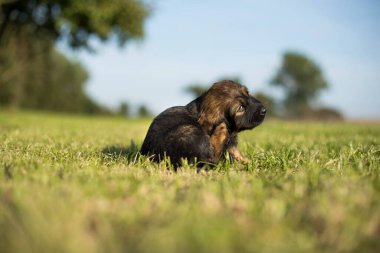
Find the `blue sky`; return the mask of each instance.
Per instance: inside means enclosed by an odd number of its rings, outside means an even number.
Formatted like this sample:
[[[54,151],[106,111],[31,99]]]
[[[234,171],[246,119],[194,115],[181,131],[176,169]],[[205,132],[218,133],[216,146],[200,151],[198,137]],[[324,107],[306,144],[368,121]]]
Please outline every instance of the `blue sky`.
[[[316,61],[321,67],[331,87],[322,93],[318,102],[339,109],[349,118],[380,118],[380,1],[374,0],[269,0],[265,1],[251,0],[162,0],[154,2],[154,12],[146,24],[146,36],[143,41],[130,43],[121,49],[113,42],[102,44],[92,41],[97,50],[97,54],[90,54],[84,51],[72,52],[60,45],[63,50],[81,61],[90,72],[91,76],[86,88],[90,95],[103,104],[116,108],[121,101],[127,101],[132,105],[147,104],[156,114],[168,107],[187,104],[193,98],[184,92],[184,87],[195,82],[199,82],[210,85],[220,77],[231,76],[239,76],[244,84],[252,91],[263,91],[274,96],[279,96],[279,91],[267,85],[281,63],[281,55],[288,50],[304,53]]]

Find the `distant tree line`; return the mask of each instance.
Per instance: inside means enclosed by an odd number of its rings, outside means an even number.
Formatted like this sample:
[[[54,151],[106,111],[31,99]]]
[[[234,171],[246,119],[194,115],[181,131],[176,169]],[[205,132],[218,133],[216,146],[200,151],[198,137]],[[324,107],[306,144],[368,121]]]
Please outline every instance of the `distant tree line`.
[[[154,115],[149,108],[145,105],[144,104],[138,105],[137,110],[134,112],[132,112],[131,107],[127,102],[123,101],[124,102],[121,102],[117,111],[116,114],[120,116],[126,117],[130,117],[149,118],[154,116]]]

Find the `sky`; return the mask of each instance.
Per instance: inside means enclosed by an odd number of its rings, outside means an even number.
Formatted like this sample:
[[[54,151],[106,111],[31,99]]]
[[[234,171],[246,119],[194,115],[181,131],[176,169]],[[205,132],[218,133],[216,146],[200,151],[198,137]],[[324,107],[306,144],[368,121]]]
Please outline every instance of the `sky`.
[[[87,92],[97,101],[112,108],[117,108],[120,103],[125,101],[134,106],[145,104],[156,114],[171,106],[185,105],[194,98],[183,90],[192,83],[202,83],[210,86],[217,80],[223,77],[239,77],[252,93],[260,91],[275,97],[281,97],[280,89],[269,86],[270,80],[280,66],[283,53],[288,50],[302,53],[314,60],[321,68],[330,85],[329,89],[321,93],[318,104],[333,107],[341,111],[346,117],[354,119],[380,118],[380,0],[265,0],[159,0],[153,2],[153,13],[146,23],[144,41],[132,42],[121,48],[114,42],[101,43],[95,40],[91,41],[96,50],[96,54],[91,54],[86,51],[71,51],[61,44],[59,48],[84,64],[91,76],[86,87]]]

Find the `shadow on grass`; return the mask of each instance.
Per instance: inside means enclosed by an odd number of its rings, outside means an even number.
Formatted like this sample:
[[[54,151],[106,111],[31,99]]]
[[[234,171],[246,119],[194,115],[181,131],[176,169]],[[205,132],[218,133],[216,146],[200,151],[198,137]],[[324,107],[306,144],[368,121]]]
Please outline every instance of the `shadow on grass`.
[[[126,160],[129,162],[136,162],[140,155],[139,151],[141,147],[134,142],[132,140],[128,146],[113,145],[105,147],[102,151],[101,151],[103,159],[108,160],[116,161],[121,160]]]

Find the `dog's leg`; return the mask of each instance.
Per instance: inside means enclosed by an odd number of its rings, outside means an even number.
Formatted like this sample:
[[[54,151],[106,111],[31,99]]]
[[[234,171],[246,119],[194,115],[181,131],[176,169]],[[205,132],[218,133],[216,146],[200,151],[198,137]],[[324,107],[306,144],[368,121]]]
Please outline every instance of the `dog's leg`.
[[[238,161],[241,161],[246,162],[249,160],[243,156],[238,149],[237,146],[232,146],[228,148],[227,151],[232,157],[234,159]]]
[[[240,152],[238,148],[238,138],[237,133],[232,133],[230,137],[229,138],[229,144],[227,148],[227,151],[231,158],[237,161],[241,162],[245,162],[249,161],[248,159],[243,156]]]
[[[212,147],[214,152],[214,156],[212,159],[214,163],[218,162],[220,159],[223,153],[225,144],[227,138],[228,132],[226,124],[224,122],[220,124],[214,129],[214,130],[211,136],[210,137],[210,143]]]

